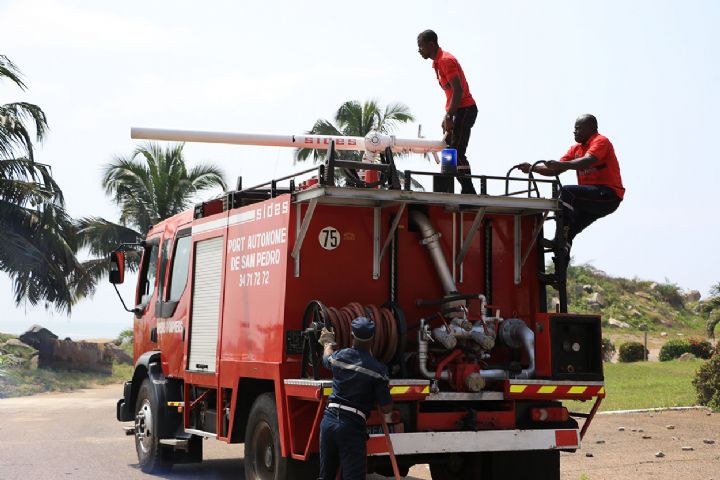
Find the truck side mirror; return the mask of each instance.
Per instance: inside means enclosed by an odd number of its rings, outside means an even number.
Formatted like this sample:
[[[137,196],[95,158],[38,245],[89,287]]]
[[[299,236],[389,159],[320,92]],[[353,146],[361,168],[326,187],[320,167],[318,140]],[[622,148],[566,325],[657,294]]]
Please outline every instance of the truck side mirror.
[[[124,252],[118,251],[110,253],[110,265],[109,280],[111,284],[122,284],[124,281],[125,259]]]

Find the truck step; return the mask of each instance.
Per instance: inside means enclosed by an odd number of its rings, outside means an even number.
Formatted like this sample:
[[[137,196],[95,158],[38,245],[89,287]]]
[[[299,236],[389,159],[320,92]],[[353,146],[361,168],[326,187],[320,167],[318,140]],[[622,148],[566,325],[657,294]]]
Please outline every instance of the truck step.
[[[135,427],[133,426],[124,426],[123,429],[126,435],[130,436],[135,434]]]
[[[161,439],[160,438],[159,443],[163,445],[173,446],[175,448],[183,449],[187,449],[188,445],[188,440],[184,439]]]

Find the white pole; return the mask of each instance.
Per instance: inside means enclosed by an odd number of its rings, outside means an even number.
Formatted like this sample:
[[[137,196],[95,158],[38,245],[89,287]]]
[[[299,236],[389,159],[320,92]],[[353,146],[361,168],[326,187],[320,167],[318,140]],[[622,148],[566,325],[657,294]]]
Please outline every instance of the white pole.
[[[142,139],[187,142],[215,143],[265,146],[273,146],[318,149],[328,149],[331,141],[335,140],[335,150],[350,150],[380,152],[389,147],[395,152],[412,152],[419,153],[436,152],[445,148],[445,142],[421,139],[399,139],[393,136],[372,132],[365,137],[314,135],[307,134],[299,135],[285,135],[257,134],[161,129],[132,127],[131,132],[131,139]]]

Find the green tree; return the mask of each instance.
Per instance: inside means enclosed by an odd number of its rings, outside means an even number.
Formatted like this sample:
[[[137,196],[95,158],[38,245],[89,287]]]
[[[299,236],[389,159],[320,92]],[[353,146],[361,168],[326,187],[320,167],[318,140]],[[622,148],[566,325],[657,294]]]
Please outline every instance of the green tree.
[[[383,109],[374,99],[362,103],[354,100],[342,104],[335,115],[334,122],[319,118],[308,133],[315,135],[335,135],[364,137],[373,130],[381,133],[390,134],[397,128],[398,124],[415,120],[406,105],[399,103],[390,104]],[[313,162],[317,162],[324,157],[326,152],[315,149],[297,149],[296,154],[297,161],[304,161],[312,156]],[[339,151],[337,157],[345,159],[360,160],[362,152],[346,151]]]
[[[75,257],[77,242],[72,221],[65,211],[62,191],[52,177],[50,167],[34,161],[34,142],[41,142],[47,133],[48,127],[46,116],[40,107],[25,101],[0,105],[0,246],[0,270],[9,275],[13,283],[14,300],[18,305],[25,300],[34,305],[44,302],[46,307],[53,306],[62,311],[69,311],[77,296],[76,288],[83,280],[85,273]],[[5,55],[0,55],[0,80],[9,80],[22,90],[27,88],[17,67]]]
[[[89,273],[81,289],[86,293],[93,292],[98,279],[107,275],[109,268],[108,254],[120,244],[139,242],[144,239],[146,232],[155,224],[187,209],[197,193],[216,187],[227,189],[223,172],[215,165],[201,164],[188,170],[183,153],[184,144],[173,144],[164,149],[158,144],[150,142],[136,148],[130,157],[117,157],[105,168],[102,183],[104,190],[120,208],[119,224],[99,217],[86,217],[77,221],[80,246],[87,247],[94,258],[82,263]],[[126,258],[130,272],[136,270],[139,263],[139,254],[129,251]]]
[[[720,321],[720,282],[711,287],[710,292],[713,296],[702,304],[701,310],[707,317],[706,329],[708,338],[713,339],[715,338],[714,332],[715,328]]]

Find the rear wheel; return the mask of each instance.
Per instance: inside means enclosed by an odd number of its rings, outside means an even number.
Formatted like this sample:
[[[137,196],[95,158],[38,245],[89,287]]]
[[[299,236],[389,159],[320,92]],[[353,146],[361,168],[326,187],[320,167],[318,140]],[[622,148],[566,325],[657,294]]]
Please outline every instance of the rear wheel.
[[[288,459],[282,456],[281,451],[276,407],[274,395],[270,393],[264,393],[259,396],[252,405],[249,415],[245,438],[244,458],[245,480],[286,480],[288,469]]]
[[[139,466],[144,473],[155,473],[169,469],[171,464],[163,455],[163,449],[159,442],[159,424],[158,401],[149,379],[145,379],[141,385],[137,399],[135,413],[135,442]]]

